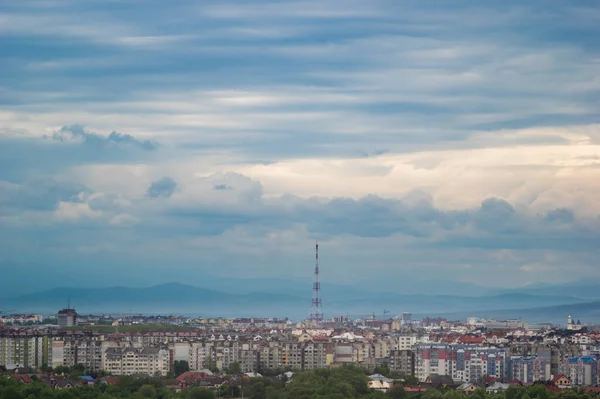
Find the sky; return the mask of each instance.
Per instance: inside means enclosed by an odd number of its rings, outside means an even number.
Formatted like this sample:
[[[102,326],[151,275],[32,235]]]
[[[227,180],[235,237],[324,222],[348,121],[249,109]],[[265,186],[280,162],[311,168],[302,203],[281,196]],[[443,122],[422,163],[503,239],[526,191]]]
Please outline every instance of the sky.
[[[14,286],[27,276],[48,286],[80,284],[145,286],[171,280],[199,285],[206,276],[249,278],[310,278],[314,264],[314,242],[319,239],[322,279],[352,285],[371,278],[400,283],[418,277],[499,287],[600,279],[600,9],[597,2],[544,0],[488,2],[456,1],[347,0],[139,1],[4,0],[0,8],[0,266],[8,276],[1,284]]]

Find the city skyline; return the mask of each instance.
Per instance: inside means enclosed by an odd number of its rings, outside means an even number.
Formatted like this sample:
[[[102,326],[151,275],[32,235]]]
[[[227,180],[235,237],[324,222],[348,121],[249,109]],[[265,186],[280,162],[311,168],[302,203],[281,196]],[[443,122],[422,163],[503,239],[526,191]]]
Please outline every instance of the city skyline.
[[[463,1],[421,3],[392,1],[232,1],[180,2],[172,3],[56,1],[6,1],[0,6],[3,78],[0,87],[0,253],[1,289],[30,293],[56,287],[150,286],[167,281],[196,284],[206,276],[260,279],[310,280],[314,269],[311,245],[317,239],[322,247],[323,281],[356,286],[365,281],[383,280],[392,287],[419,278],[500,288],[600,280],[597,262],[600,233],[600,63],[598,9],[592,1],[558,3],[505,1],[492,6]]]

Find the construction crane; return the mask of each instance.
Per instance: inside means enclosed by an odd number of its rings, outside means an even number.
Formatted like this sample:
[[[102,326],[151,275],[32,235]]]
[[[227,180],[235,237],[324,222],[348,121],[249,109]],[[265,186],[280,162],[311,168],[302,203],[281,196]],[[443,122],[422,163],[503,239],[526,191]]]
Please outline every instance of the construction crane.
[[[384,308],[383,313],[383,320],[387,319],[386,318],[386,315],[390,313],[390,311]]]

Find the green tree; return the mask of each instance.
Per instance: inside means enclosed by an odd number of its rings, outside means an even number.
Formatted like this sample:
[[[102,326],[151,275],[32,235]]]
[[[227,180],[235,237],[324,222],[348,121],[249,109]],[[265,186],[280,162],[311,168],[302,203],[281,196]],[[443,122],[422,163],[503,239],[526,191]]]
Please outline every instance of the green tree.
[[[241,373],[241,367],[239,363],[240,362],[232,362],[227,370],[228,374],[234,374]]]
[[[443,397],[445,399],[465,399],[466,397],[466,395],[461,392],[452,390],[450,390],[446,392]]]
[[[151,385],[143,385],[138,391],[138,393],[141,397],[146,398],[155,398],[157,393],[155,387]]]
[[[240,387],[236,385],[224,384],[220,386],[219,391],[219,397],[227,398],[236,397],[236,398],[241,396],[241,391]]]
[[[178,376],[190,370],[188,361],[183,360],[179,360],[181,361],[175,361],[174,364],[174,372],[175,376]]]
[[[361,397],[364,399],[387,399],[388,397],[385,392],[379,391],[373,391]]]
[[[471,399],[486,399],[487,397],[487,393],[484,389],[480,388],[479,388],[473,392],[470,396]]]
[[[523,394],[525,390],[521,387],[519,387],[512,385],[506,389],[505,394],[505,398],[508,399],[522,399]]]
[[[266,395],[266,386],[264,382],[265,381],[257,381],[259,382],[255,382],[250,386],[250,390],[249,395],[251,399],[263,399]]]
[[[57,368],[56,366],[55,372],[58,374],[66,374],[70,373],[70,368],[66,366],[58,366]]]
[[[396,386],[391,389],[387,392],[387,396],[391,398],[392,399],[403,399],[407,397],[407,393],[404,389],[404,388],[400,386]]]
[[[419,382],[418,378],[414,376],[410,375],[399,375],[399,379],[404,380],[403,384],[406,386],[413,386],[418,384]]]
[[[441,391],[436,389],[432,389],[432,388],[425,391],[422,396],[422,399],[442,399],[443,395]]]
[[[375,374],[379,374],[383,375],[387,377],[390,377],[391,373],[388,365],[384,364],[385,365],[380,365],[375,367],[374,372]]]
[[[550,391],[547,390],[543,385],[537,384],[538,385],[533,385],[527,388],[526,392],[527,394],[530,398],[541,399],[549,399],[550,395]]]
[[[273,386],[268,386],[266,389],[266,393],[265,398],[268,399],[283,399],[284,397],[284,393],[280,390]]]
[[[187,399],[215,399],[215,394],[211,391],[205,388],[196,387],[189,390],[186,395]]]

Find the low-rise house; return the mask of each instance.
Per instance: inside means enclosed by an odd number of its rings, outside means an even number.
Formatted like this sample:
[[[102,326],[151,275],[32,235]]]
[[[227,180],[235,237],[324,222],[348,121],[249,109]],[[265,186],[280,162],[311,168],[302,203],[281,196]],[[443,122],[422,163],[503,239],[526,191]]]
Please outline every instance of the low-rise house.
[[[207,378],[212,376],[212,372],[210,375],[204,372],[188,371],[180,375],[176,378],[180,385],[183,387],[196,385],[196,382]]]
[[[95,381],[93,377],[89,376],[80,376],[79,379],[85,383],[87,383],[89,385],[93,385]]]
[[[455,389],[458,391],[463,392],[466,394],[470,394],[476,391],[479,387],[476,385],[472,383],[464,383]]]
[[[503,391],[509,388],[511,384],[505,383],[496,382],[485,389],[488,394],[495,394],[501,391]]]
[[[26,374],[15,374],[11,376],[11,377],[17,381],[18,381],[25,384],[30,384],[33,382],[30,376]]]
[[[555,386],[561,389],[570,388],[571,388],[571,382],[570,378],[562,374],[561,374],[554,376],[554,377],[551,382]]]
[[[369,380],[368,383],[368,388],[374,390],[382,391],[384,392],[389,390],[392,386],[393,382],[381,380]]]
[[[384,376],[385,375],[379,374],[374,374],[369,376],[368,375],[369,380],[374,381],[383,381],[389,383],[393,383],[394,380]]]
[[[451,376],[447,375],[429,375],[425,380],[424,385],[427,385],[432,388],[438,388],[451,387],[455,385],[454,381]]]

